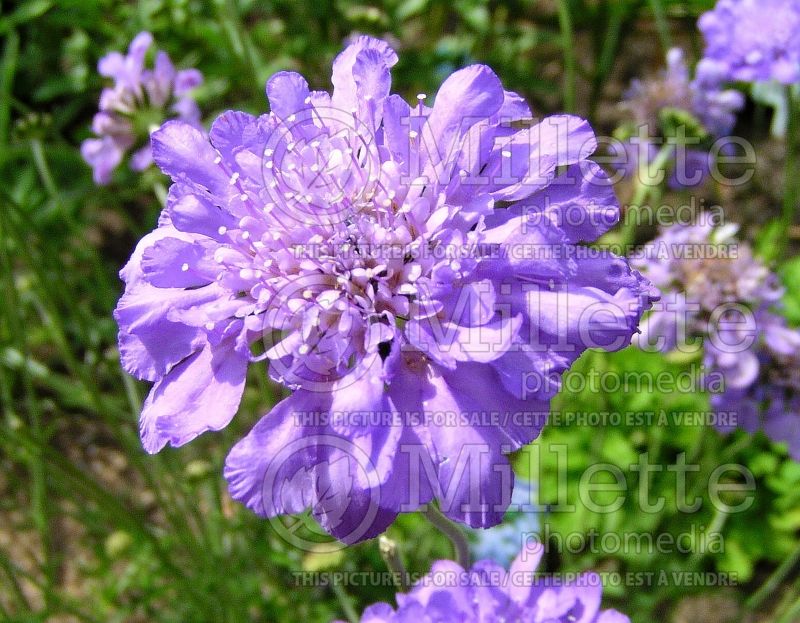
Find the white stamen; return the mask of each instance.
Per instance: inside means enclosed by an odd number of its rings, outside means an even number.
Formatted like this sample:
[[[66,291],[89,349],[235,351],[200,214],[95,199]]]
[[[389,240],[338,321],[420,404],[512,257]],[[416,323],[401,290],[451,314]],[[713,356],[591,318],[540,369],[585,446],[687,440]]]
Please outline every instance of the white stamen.
[[[219,235],[225,235],[227,232],[228,231],[226,226],[220,226],[217,231]]]
[[[181,269],[183,272],[187,272],[189,269],[189,264],[187,263],[183,263],[181,267]]]

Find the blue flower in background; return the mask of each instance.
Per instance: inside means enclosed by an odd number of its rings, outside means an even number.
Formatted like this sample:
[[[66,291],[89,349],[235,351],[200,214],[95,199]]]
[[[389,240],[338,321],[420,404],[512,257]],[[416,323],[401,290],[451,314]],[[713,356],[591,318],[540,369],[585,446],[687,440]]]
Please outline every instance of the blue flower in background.
[[[540,527],[540,518],[538,510],[535,510],[535,488],[531,482],[517,477],[515,482],[510,505],[502,524],[486,529],[475,530],[472,534],[472,548],[475,558],[491,560],[503,566],[508,566],[517,555],[525,541],[530,539],[532,535],[537,533]]]

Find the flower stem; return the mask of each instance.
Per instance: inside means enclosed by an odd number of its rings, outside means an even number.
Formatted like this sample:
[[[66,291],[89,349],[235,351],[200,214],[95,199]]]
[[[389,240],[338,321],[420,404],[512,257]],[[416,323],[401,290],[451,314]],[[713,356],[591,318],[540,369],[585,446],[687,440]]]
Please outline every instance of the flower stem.
[[[167,190],[163,182],[159,181],[153,182],[153,191],[161,207],[166,207],[167,197]]]
[[[789,607],[777,621],[777,623],[792,623],[800,620],[800,597],[798,597]]]
[[[399,549],[396,542],[382,534],[379,538],[379,551],[387,567],[392,574],[396,584],[397,589],[401,592],[408,592],[409,588],[407,578],[407,573],[404,565],[399,553]]]
[[[354,608],[350,598],[343,589],[342,586],[335,582],[331,582],[331,586],[332,590],[336,596],[349,623],[358,623],[359,619],[358,615]]]
[[[786,149],[785,172],[783,206],[782,215],[782,240],[785,250],[788,245],[789,235],[796,211],[800,202],[800,176],[797,171],[800,155],[800,94],[790,86],[786,90],[789,111],[786,138]]]
[[[467,541],[463,531],[456,525],[448,519],[436,508],[430,504],[421,512],[431,523],[435,527],[446,536],[451,542],[454,548],[456,562],[463,568],[468,569],[470,560],[469,549]]]
[[[622,245],[628,245],[633,242],[637,221],[636,214],[641,208],[643,203],[655,195],[661,184],[654,184],[644,181],[645,176],[641,175],[643,170],[649,174],[645,178],[650,181],[652,173],[661,170],[665,170],[666,166],[673,154],[674,144],[667,142],[661,148],[652,161],[640,163],[640,170],[637,176],[636,185],[633,196],[622,216],[622,224],[618,236],[618,242]]]
[[[649,3],[654,16],[659,38],[663,49],[665,53],[672,47],[671,39],[669,29],[669,25],[664,8],[660,0],[650,0]]]
[[[761,587],[746,601],[745,606],[747,610],[752,611],[756,610],[769,596],[773,595],[775,591],[793,569],[800,561],[800,546],[798,546],[773,573]]]
[[[569,0],[559,0],[559,22],[561,33],[561,39],[564,58],[564,107],[566,112],[575,112],[576,94],[577,60],[576,62],[574,37]]]

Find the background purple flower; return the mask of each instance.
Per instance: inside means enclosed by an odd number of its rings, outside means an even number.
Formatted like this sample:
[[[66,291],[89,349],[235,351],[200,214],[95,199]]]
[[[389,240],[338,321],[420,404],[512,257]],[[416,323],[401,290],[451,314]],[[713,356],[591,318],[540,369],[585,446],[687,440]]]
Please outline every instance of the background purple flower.
[[[703,14],[698,21],[698,26],[705,39],[704,62],[726,80],[750,82],[774,80],[784,84],[792,84],[800,79],[800,0],[719,0],[713,10]]]
[[[654,160],[670,131],[668,125],[678,123],[685,125],[689,142],[679,148],[675,147],[671,158],[672,170],[668,183],[673,188],[691,187],[702,183],[710,171],[710,155],[707,149],[707,140],[729,135],[736,121],[736,114],[744,105],[744,96],[737,91],[722,88],[725,77],[706,61],[699,62],[692,80],[682,49],[672,48],[666,56],[667,67],[658,77],[642,80],[634,80],[625,95],[622,107],[629,117],[629,131],[634,134],[645,128],[644,137],[612,144],[611,153],[619,162],[614,166],[628,178],[637,174],[644,156],[648,164]]]
[[[507,570],[491,560],[478,561],[468,572],[452,561],[437,561],[430,571],[408,594],[397,594],[397,609],[386,603],[379,603],[365,609],[360,623],[417,623],[423,621],[435,621],[439,623],[630,623],[629,618],[615,610],[601,610],[602,586],[600,577],[593,573],[581,574],[571,582],[542,575],[536,572],[544,551],[542,545],[534,544],[522,550]]]
[[[646,246],[641,258],[633,263],[662,290],[662,299],[643,323],[642,332],[636,339],[640,346],[664,352],[675,349],[693,351],[702,347],[704,366],[723,375],[724,389],[712,395],[711,402],[715,410],[733,415],[729,424],[720,426],[721,431],[728,432],[737,426],[751,433],[761,429],[773,440],[788,443],[791,455],[800,460],[800,331],[790,328],[779,312],[783,290],[776,275],[754,256],[749,246],[734,239],[735,227],[714,228],[709,224],[691,226],[676,225],[667,229],[657,238]]]
[[[130,165],[133,170],[142,171],[153,162],[148,135],[167,118],[175,116],[200,129],[200,112],[190,92],[202,83],[202,75],[195,69],[176,71],[168,55],[162,51],[157,51],[153,69],[145,69],[145,57],[153,42],[152,34],[143,31],[132,40],[127,55],[112,51],[98,62],[98,70],[101,75],[113,79],[114,85],[103,90],[99,104],[99,111],[93,119],[92,130],[99,138],[86,139],[81,146],[82,156],[93,169],[95,184],[106,184],[110,181],[113,170],[120,164],[126,152],[144,141],[131,156]]]
[[[231,450],[224,469],[232,497],[268,517],[310,509],[326,530],[347,543],[380,533],[400,511],[409,511],[436,498],[447,516],[475,527],[498,524],[510,500],[512,477],[506,454],[534,440],[543,425],[562,374],[588,346],[616,350],[627,345],[650,301],[650,285],[621,258],[604,253],[585,256],[576,243],[593,240],[617,223],[619,208],[607,178],[589,158],[597,143],[586,121],[565,115],[513,127],[508,121],[530,119],[530,109],[516,94],[506,91],[488,66],[474,65],[453,73],[442,85],[431,108],[421,95],[414,107],[390,92],[390,70],[398,57],[384,42],[361,36],[338,56],[333,65],[333,93],[312,91],[298,73],[280,72],[268,80],[269,116],[227,111],[215,121],[208,137],[187,123],[169,122],[151,136],[155,161],[174,180],[158,229],[142,240],[122,273],[127,288],[117,308],[122,366],[135,375],[155,383],[141,416],[141,436],[148,452],[183,444],[205,431],[222,429],[236,413],[250,361],[267,359],[271,378],[292,390]]]

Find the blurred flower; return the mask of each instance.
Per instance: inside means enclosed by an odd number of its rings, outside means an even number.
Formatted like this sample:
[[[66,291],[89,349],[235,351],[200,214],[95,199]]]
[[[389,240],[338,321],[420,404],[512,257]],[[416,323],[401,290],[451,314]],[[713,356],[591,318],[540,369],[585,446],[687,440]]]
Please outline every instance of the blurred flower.
[[[578,575],[571,580],[541,574],[536,571],[544,552],[541,544],[532,544],[518,554],[508,570],[492,561],[484,560],[477,563],[468,572],[452,561],[436,561],[429,573],[408,594],[397,594],[397,609],[386,603],[377,603],[367,608],[362,615],[361,623],[420,623],[424,621],[435,621],[439,623],[630,623],[629,618],[615,610],[601,610],[602,585],[600,576],[591,572]]]
[[[631,120],[623,128],[621,143],[612,144],[612,155],[619,159],[616,168],[629,177],[636,175],[642,165],[642,156],[649,165],[667,138],[675,139],[671,161],[674,165],[669,184],[674,188],[699,185],[710,171],[710,155],[707,149],[708,140],[730,134],[736,120],[736,112],[744,106],[744,96],[737,91],[721,89],[723,77],[706,64],[700,63],[697,67],[695,78],[691,78],[682,50],[674,47],[667,54],[667,68],[656,78],[633,81],[621,106]],[[679,127],[686,131],[682,137],[675,132]]]
[[[698,26],[704,37],[706,45],[703,62],[728,81],[752,82],[773,80],[785,84],[790,84],[800,80],[800,0],[718,0],[714,9],[700,16]]]
[[[731,414],[733,422],[720,419],[719,429],[727,432],[738,426],[752,433],[762,428],[772,440],[788,442],[791,455],[800,460],[800,331],[789,328],[779,312],[783,290],[776,275],[754,256],[749,246],[735,239],[736,226],[715,227],[707,223],[690,226],[674,225],[646,246],[640,258],[631,261],[662,290],[662,299],[643,323],[642,332],[635,340],[641,347],[666,351],[675,349],[694,350],[702,345],[705,367],[721,374],[724,380],[723,390],[712,394],[711,401],[716,411]]]
[[[517,128],[507,121],[530,119],[529,108],[516,94],[504,91],[497,76],[486,66],[474,65],[453,73],[441,86],[431,109],[420,95],[414,108],[390,91],[390,71],[398,56],[383,41],[361,36],[338,56],[333,65],[333,93],[311,91],[299,73],[279,72],[267,82],[270,115],[225,112],[214,123],[208,138],[190,124],[170,121],[152,135],[154,160],[174,181],[158,228],[141,241],[121,274],[127,285],[117,310],[122,366],[137,377],[155,382],[141,416],[141,435],[147,452],[186,443],[204,431],[224,428],[237,411],[249,362],[267,359],[271,378],[292,391],[228,455],[225,471],[233,498],[268,517],[310,509],[325,529],[342,541],[353,542],[381,532],[399,514],[438,497],[447,516],[475,527],[499,523],[510,498],[507,454],[537,437],[562,374],[587,347],[617,349],[626,346],[650,300],[649,284],[619,256],[581,252],[577,242],[594,240],[617,222],[619,208],[607,178],[589,158],[597,143],[586,121],[565,115]]]
[[[523,542],[528,539],[539,530],[539,514],[534,505],[533,496],[535,489],[530,481],[516,478],[510,505],[503,522],[499,525],[486,529],[479,529],[474,532],[472,546],[475,558],[491,560],[503,566],[508,566],[519,552]]]
[[[200,112],[190,92],[202,83],[202,75],[195,69],[176,71],[168,55],[162,51],[157,51],[153,69],[145,69],[145,56],[153,41],[151,33],[141,32],[133,39],[125,56],[118,52],[111,52],[99,61],[98,70],[100,74],[114,80],[113,87],[105,88],[101,94],[98,113],[93,118],[92,129],[99,138],[86,139],[81,145],[83,159],[93,168],[95,184],[108,184],[114,169],[119,165],[127,151],[144,142],[131,156],[130,165],[133,170],[142,171],[152,163],[152,157],[149,136],[167,118],[175,116],[200,129]]]

